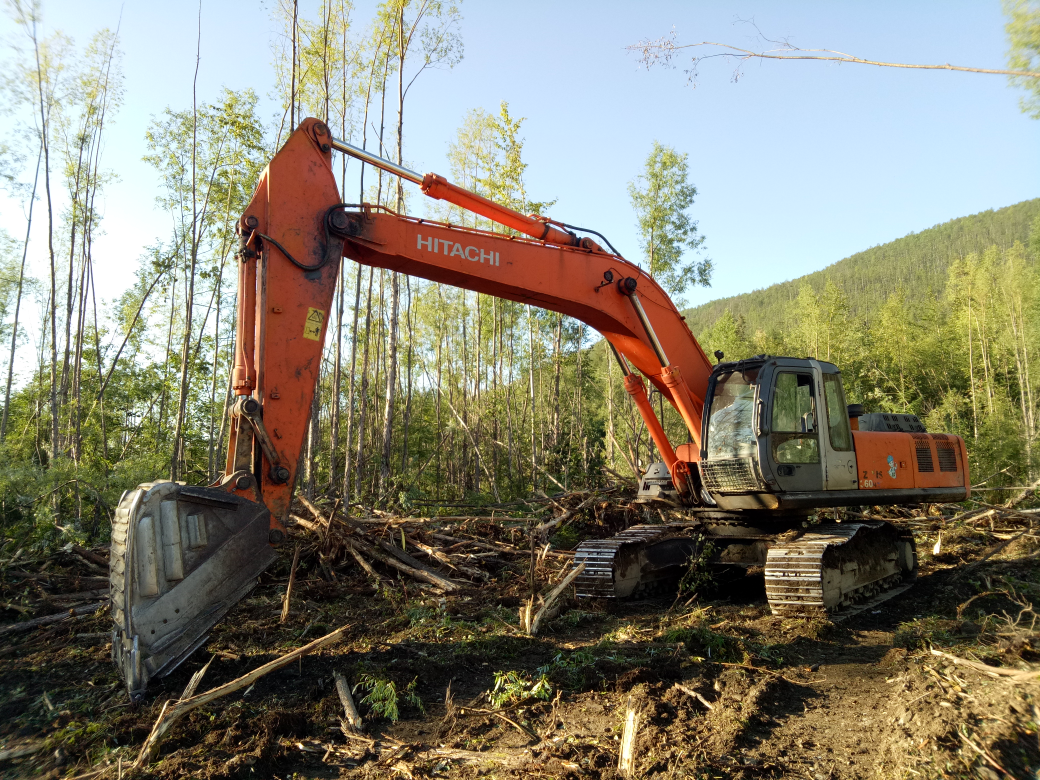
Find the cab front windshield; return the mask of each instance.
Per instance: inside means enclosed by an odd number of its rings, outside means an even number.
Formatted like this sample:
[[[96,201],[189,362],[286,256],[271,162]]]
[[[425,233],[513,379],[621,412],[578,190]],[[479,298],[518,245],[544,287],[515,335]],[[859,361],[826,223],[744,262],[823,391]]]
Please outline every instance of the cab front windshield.
[[[753,369],[720,374],[716,381],[710,409],[707,443],[707,456],[709,460],[720,459],[757,457],[757,442],[753,428],[754,400],[758,370]]]

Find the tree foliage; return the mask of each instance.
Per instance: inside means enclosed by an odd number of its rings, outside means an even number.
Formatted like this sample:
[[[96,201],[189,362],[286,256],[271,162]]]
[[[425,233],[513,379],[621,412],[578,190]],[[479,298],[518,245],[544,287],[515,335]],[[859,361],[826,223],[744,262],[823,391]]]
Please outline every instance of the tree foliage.
[[[687,250],[696,251],[702,247],[705,238],[698,231],[698,223],[688,214],[698,190],[689,180],[688,155],[655,141],[639,176],[629,184],[628,190],[636,215],[641,237],[641,248],[648,265],[648,274],[673,296],[679,299],[690,284],[709,286],[712,270],[711,262],[708,258],[684,260]]]
[[[1029,71],[1035,74],[1040,73],[1040,0],[1003,0],[1004,11],[1007,18],[1006,29],[1009,44],[1008,55],[1008,66],[1014,70]],[[1023,88],[1028,94],[1020,99],[1023,112],[1036,119],[1040,119],[1040,78],[1021,76],[1010,76],[1009,80],[1012,85]]]

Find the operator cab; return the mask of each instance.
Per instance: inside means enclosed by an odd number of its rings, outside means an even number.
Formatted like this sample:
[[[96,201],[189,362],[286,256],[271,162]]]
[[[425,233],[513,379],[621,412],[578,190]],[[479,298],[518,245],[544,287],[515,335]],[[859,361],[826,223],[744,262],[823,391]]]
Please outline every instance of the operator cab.
[[[734,510],[796,508],[814,494],[817,506],[820,492],[856,490],[857,468],[849,415],[839,370],[833,363],[809,359],[760,355],[743,361],[722,363],[714,367],[707,391],[702,430],[706,432],[703,440],[699,466],[703,485],[721,509]]]

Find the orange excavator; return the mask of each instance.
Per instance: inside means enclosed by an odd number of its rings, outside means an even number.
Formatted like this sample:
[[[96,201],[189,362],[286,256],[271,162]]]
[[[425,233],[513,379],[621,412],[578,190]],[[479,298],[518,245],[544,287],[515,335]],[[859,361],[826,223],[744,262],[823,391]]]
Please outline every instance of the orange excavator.
[[[540,216],[526,216],[452,184],[434,173],[423,176],[334,138],[326,125],[313,117],[302,122],[270,162],[238,224],[238,314],[229,446],[224,474],[209,487],[158,480],[125,492],[116,510],[111,547],[112,653],[132,698],[142,697],[151,678],[168,674],[204,642],[210,629],[254,586],[284,538],[341,258],[563,313],[596,328],[609,345],[660,457],[641,478],[638,500],[683,508],[688,522],[635,526],[610,539],[584,542],[574,557],[586,566],[576,581],[578,597],[619,598],[658,587],[680,576],[692,555],[709,553],[713,563],[764,570],[768,600],[775,613],[803,615],[863,608],[908,588],[918,569],[912,537],[883,521],[810,523],[819,508],[967,500],[970,489],[965,443],[957,436],[928,433],[913,415],[863,414],[862,406],[847,406],[838,367],[812,358],[761,356],[712,365],[669,296],[649,275],[614,251],[601,235]],[[399,214],[377,205],[341,203],[332,170],[334,149],[420,186],[424,194],[471,211],[516,232],[508,235]],[[647,380],[685,421],[689,442],[673,447],[647,397]]]

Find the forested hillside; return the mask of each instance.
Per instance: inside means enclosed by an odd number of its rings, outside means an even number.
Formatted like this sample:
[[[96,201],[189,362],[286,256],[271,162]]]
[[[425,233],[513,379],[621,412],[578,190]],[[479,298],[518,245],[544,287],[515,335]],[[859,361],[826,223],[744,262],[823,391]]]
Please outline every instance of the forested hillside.
[[[812,274],[740,295],[715,300],[686,311],[687,321],[695,333],[700,333],[728,310],[736,317],[743,317],[750,329],[765,328],[780,321],[787,308],[798,295],[802,285],[807,283],[819,294],[829,279],[847,294],[850,316],[868,316],[892,293],[902,289],[917,295],[930,296],[941,294],[947,282],[947,273],[951,262],[972,253],[979,254],[992,245],[1006,250],[1017,241],[1027,242],[1031,224],[1040,213],[1040,198],[955,219],[855,254]]]

